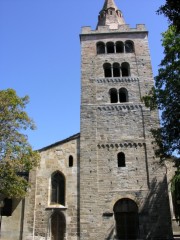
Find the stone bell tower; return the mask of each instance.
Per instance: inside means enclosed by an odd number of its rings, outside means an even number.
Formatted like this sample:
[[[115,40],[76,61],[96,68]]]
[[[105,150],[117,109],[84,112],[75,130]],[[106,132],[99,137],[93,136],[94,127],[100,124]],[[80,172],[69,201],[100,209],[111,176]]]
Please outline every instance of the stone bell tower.
[[[149,92],[153,84],[153,78],[148,43],[148,33],[144,25],[136,25],[136,28],[131,28],[125,23],[122,13],[115,4],[114,0],[106,0],[99,14],[97,27],[95,31],[88,27],[83,27],[80,35],[81,45],[81,126],[80,151],[80,239],[85,240],[122,239],[171,239],[170,219],[167,190],[165,169],[158,165],[159,160],[155,157],[153,141],[150,130],[158,124],[158,116],[157,112],[146,109],[140,98]]]

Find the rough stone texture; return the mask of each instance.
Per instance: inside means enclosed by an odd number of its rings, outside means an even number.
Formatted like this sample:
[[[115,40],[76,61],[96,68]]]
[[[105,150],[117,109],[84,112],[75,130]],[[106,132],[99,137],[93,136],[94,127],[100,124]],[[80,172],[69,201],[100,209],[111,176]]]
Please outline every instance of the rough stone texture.
[[[4,216],[2,217],[1,228],[2,231],[1,232],[0,239],[5,240],[19,240],[22,233],[21,221],[23,220],[22,205],[22,201],[14,200],[13,199],[13,203],[12,212],[13,212],[12,216],[7,216],[9,217]]]
[[[141,97],[148,93],[153,85],[153,80],[148,43],[148,34],[144,25],[138,25],[134,29],[125,24],[114,29],[108,26],[99,26],[95,31],[88,27],[84,27],[80,36],[81,42],[81,119],[81,133],[47,147],[40,150],[41,159],[39,168],[30,173],[31,188],[25,201],[19,202],[13,212],[11,217],[2,217],[2,233],[0,239],[5,240],[52,240],[50,228],[51,216],[53,212],[57,210],[63,214],[66,224],[65,240],[107,240],[116,239],[115,220],[113,209],[116,202],[121,199],[126,198],[133,200],[138,205],[139,225],[139,240],[151,239],[168,240],[172,239],[171,222],[168,193],[166,168],[158,166],[159,161],[153,153],[156,146],[152,143],[151,128],[159,125],[157,112],[148,110],[141,101]],[[51,174],[58,170],[65,176],[66,182],[65,205],[50,205],[51,181]],[[135,53],[128,53],[96,54],[96,42],[113,42],[120,41],[124,42],[128,40],[134,41]],[[106,61],[112,64],[115,62],[121,64],[127,61],[130,65],[130,77],[104,78],[103,65]],[[110,88],[126,88],[128,92],[128,102],[111,104],[109,92]],[[126,167],[118,167],[116,155],[122,151],[125,155]],[[68,167],[68,159],[71,154],[74,159],[74,167]],[[173,173],[168,173],[168,184]],[[178,233],[178,226],[174,225]],[[105,14],[111,14],[108,10]]]
[[[121,11],[118,9],[114,1],[115,0],[106,0],[104,4],[103,8],[100,13],[98,17],[98,26],[104,26],[108,25],[110,27],[108,28],[114,29],[118,28],[118,25],[125,24]]]
[[[79,134],[77,134],[68,139],[45,148],[40,151],[41,158],[40,165],[36,171],[30,174],[31,188],[28,196],[26,200],[25,221],[23,240],[46,240],[51,239],[51,234],[49,230],[50,219],[53,212],[57,210],[61,211],[64,215],[66,220],[66,235],[64,239],[72,240],[76,240],[79,233],[78,219],[79,195],[79,169]],[[59,205],[50,205],[51,181],[51,176],[53,172],[59,170],[65,177],[66,181],[65,206]],[[73,157],[73,167],[69,167],[69,157],[71,154]],[[19,240],[19,238],[13,238],[13,240]]]
[[[158,125],[158,117],[157,112],[151,112],[145,107],[141,101],[141,97],[148,93],[153,84],[152,72],[148,44],[147,33],[143,25],[138,26],[137,29],[130,29],[126,24],[113,31],[105,27],[100,27],[95,31],[91,31],[90,28],[83,28],[81,36],[82,82],[81,117],[80,162],[80,213],[81,239],[85,240],[104,239],[114,239],[115,231],[115,222],[114,217],[103,217],[103,213],[108,212],[113,213],[114,204],[120,199],[127,198],[134,200],[137,204],[139,209],[139,239],[172,239],[170,216],[165,168],[160,168],[158,164],[159,160],[155,158],[150,129]],[[112,42],[121,41],[125,42],[127,40],[133,40],[135,47],[135,53],[128,53],[96,54],[96,46],[97,42]],[[118,63],[127,62],[130,64],[131,77],[119,78],[104,78],[103,64],[107,62],[113,64],[114,62]],[[122,87],[128,90],[129,102],[123,103],[110,103],[109,89],[114,88],[119,89]],[[126,167],[120,169],[117,165],[117,154],[124,151],[126,158]]]

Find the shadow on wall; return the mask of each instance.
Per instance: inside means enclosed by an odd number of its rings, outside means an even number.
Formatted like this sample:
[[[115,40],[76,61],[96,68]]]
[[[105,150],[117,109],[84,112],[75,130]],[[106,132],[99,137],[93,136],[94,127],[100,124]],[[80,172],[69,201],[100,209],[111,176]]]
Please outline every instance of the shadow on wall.
[[[20,204],[21,200],[15,199],[10,199],[6,198],[3,200],[4,204],[3,208],[1,210],[1,216],[11,216],[16,209],[19,204]]]
[[[166,175],[165,175],[162,182],[157,182],[156,178],[153,179],[150,184],[150,190],[142,207],[140,210],[140,217],[142,220],[142,226],[143,226],[146,234],[145,235],[146,239],[151,239],[155,237],[158,239],[173,239],[172,229],[171,222],[171,217],[169,203],[168,191],[167,184],[167,180]],[[144,227],[143,224],[143,220],[145,220],[145,222]]]
[[[180,182],[178,181],[177,180],[174,184],[174,189],[172,193],[173,208],[175,217],[176,219],[176,221],[180,227]],[[176,175],[179,175],[180,173],[178,172],[176,172],[173,180],[175,179]]]
[[[135,193],[136,197],[135,202],[140,206],[139,209],[139,221],[138,225],[139,225],[138,229],[140,238],[145,240],[158,239],[160,240],[165,239],[163,240],[168,239],[168,240],[173,239],[170,210],[167,186],[167,179],[165,175],[162,182],[157,182],[156,178],[153,179],[150,184],[149,193],[148,193],[144,202],[142,202],[144,197],[142,196],[143,192],[142,191],[138,191]],[[110,240],[114,239],[114,232],[117,232],[115,228],[117,226],[113,226],[109,231],[108,235],[105,240]],[[122,239],[130,240],[129,239],[125,237],[125,238]],[[128,230],[128,225],[127,227],[127,232]]]

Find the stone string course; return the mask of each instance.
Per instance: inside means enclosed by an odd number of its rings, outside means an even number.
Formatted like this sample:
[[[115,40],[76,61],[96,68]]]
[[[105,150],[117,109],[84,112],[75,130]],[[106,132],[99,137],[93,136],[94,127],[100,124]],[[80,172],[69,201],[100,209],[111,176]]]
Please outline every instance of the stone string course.
[[[98,110],[103,111],[112,111],[116,110],[116,111],[131,110],[142,109],[142,105],[139,104],[139,105],[129,103],[129,104],[124,105],[122,104],[120,105],[114,104],[107,106],[100,106],[99,105]]]
[[[134,82],[139,81],[139,78],[124,77],[122,78],[110,78],[96,79],[96,82],[99,83],[111,83],[126,82]]]
[[[96,146],[100,149],[101,148],[108,148],[106,149],[113,148],[125,148],[123,147],[127,148],[130,148],[135,147],[133,148],[142,147],[146,145],[146,143],[138,142],[134,143],[136,142],[125,142],[123,143],[115,143],[103,144],[99,144]]]

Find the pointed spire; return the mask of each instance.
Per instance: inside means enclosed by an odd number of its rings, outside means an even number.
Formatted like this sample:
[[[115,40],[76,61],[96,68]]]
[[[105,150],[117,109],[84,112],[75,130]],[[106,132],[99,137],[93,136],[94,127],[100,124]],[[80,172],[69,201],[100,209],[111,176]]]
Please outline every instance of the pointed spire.
[[[118,9],[114,1],[115,0],[105,0],[104,7],[103,5],[103,10],[106,10],[110,8],[114,8],[115,10],[119,10]]]
[[[114,0],[105,0],[104,6],[103,7],[99,14],[98,22],[97,27],[100,26],[109,26],[109,28],[113,29],[117,29],[118,27],[118,25],[122,25],[125,24],[122,13],[118,8],[115,3]]]

